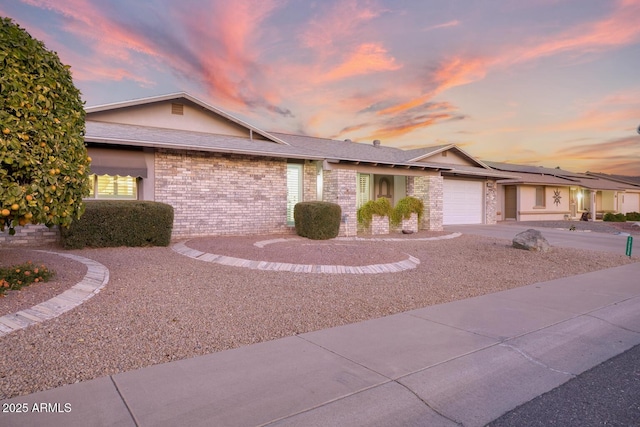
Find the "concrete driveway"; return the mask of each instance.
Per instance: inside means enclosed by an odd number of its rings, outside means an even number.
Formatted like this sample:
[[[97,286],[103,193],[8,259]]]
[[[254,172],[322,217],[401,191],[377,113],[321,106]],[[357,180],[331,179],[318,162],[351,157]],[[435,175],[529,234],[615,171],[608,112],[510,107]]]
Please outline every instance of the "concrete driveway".
[[[445,226],[445,231],[457,232],[487,236],[496,238],[512,240],[516,234],[531,228],[539,230],[552,246],[565,247],[589,250],[604,251],[624,255],[626,251],[627,240],[628,236],[610,233],[575,231],[571,231],[567,229],[559,229],[532,225],[525,222],[517,223],[501,223],[494,225],[453,225]],[[640,236],[636,236],[633,241],[632,255],[640,255]]]

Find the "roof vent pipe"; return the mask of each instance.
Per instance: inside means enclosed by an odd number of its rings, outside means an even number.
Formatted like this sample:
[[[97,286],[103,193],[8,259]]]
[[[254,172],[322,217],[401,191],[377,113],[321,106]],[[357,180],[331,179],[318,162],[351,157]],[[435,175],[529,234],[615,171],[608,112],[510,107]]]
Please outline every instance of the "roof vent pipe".
[[[377,140],[377,139],[373,141],[374,148],[375,147],[380,147],[381,142],[379,141],[381,140]]]
[[[348,142],[349,143],[353,141],[350,139],[345,139],[344,142]]]

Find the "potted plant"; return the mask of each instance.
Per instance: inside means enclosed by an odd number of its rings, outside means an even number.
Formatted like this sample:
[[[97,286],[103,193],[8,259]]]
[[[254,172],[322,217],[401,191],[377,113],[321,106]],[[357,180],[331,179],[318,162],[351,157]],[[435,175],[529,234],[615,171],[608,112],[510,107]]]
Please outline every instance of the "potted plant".
[[[358,223],[362,225],[366,229],[370,229],[371,234],[389,234],[389,219],[393,210],[390,202],[388,198],[382,197],[375,200],[370,200],[358,209],[357,214]]]
[[[392,212],[391,217],[391,224],[396,227],[400,226],[403,232],[417,232],[424,210],[424,204],[422,200],[411,196],[407,196],[398,202]]]

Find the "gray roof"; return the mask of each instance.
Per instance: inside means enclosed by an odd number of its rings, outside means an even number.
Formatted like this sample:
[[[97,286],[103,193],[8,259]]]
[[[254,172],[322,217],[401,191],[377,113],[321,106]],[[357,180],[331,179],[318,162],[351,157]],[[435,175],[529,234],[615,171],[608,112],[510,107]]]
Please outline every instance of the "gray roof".
[[[87,142],[145,147],[197,150],[251,155],[283,157],[318,160],[324,159],[321,155],[298,149],[285,144],[280,144],[273,141],[207,133],[133,125],[92,121],[88,120],[86,124],[85,138]]]
[[[590,172],[586,172],[587,175],[607,179],[626,184],[640,185],[640,176],[631,176],[611,174],[597,173]]]
[[[87,142],[131,146],[194,150],[263,156],[318,160],[328,160],[375,164],[404,167],[445,170],[454,170],[460,166],[421,162],[409,162],[405,151],[397,148],[349,142],[295,135],[272,133],[275,137],[287,144],[280,144],[266,140],[171,129],[94,121],[88,120],[86,124],[86,133],[85,138]],[[470,174],[488,173],[491,177],[497,173],[488,169],[470,167],[464,170]]]
[[[318,154],[327,159],[337,160],[351,162],[407,166],[419,166],[437,169],[450,169],[452,166],[438,163],[420,162],[411,162],[406,150],[381,145],[375,146],[371,144],[336,140],[298,135],[275,133],[271,133],[286,142],[292,147],[307,151],[311,153]]]
[[[640,189],[640,184],[627,183],[612,180],[601,174],[593,174],[577,173],[571,172],[557,168],[549,168],[526,165],[518,165],[495,162],[484,162],[495,169],[512,172],[520,178],[499,181],[502,184],[532,184],[566,186],[578,186],[593,190],[607,190],[622,191],[626,189]]]
[[[331,162],[345,162],[406,168],[438,170],[452,174],[482,177],[507,178],[513,176],[492,169],[454,145],[443,145],[407,150],[381,145],[368,144],[273,132],[267,132],[253,126],[186,93],[171,94],[86,108],[87,114],[85,140],[90,143],[193,150],[261,156],[315,160],[325,160]],[[185,99],[253,131],[259,138],[238,137],[208,133],[144,126],[94,121],[90,114],[177,99]],[[455,149],[475,162],[478,166],[463,166],[437,162],[420,161],[424,158],[447,149]]]
[[[521,165],[488,161],[484,161],[487,165],[495,169],[509,172],[524,173],[547,175],[565,178],[580,178],[585,176],[585,174],[576,173],[557,168],[548,168],[540,166],[525,165]]]

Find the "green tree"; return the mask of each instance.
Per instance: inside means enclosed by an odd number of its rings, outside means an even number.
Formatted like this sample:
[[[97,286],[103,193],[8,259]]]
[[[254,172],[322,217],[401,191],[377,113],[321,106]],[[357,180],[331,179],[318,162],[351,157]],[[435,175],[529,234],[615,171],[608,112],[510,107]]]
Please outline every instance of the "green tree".
[[[34,39],[23,29],[8,18],[0,17],[0,231],[8,227],[10,233],[14,235],[16,226],[23,226],[29,223],[38,224],[67,226],[82,215],[85,207],[81,199],[89,194],[89,168],[90,162],[84,142],[85,114],[79,90],[74,86],[69,67],[61,63],[57,54],[46,49],[43,43]]]

